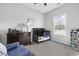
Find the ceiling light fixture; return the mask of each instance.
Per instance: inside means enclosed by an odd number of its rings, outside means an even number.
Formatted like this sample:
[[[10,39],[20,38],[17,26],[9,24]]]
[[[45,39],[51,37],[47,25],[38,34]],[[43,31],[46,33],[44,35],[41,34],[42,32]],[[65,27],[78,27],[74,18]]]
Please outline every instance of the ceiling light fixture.
[[[60,5],[62,3],[58,3],[55,5]]]
[[[47,3],[44,3],[44,6],[47,6]]]
[[[38,3],[33,3],[36,4]]]
[[[44,6],[47,6],[47,3],[43,3]],[[38,3],[33,3],[35,5]]]

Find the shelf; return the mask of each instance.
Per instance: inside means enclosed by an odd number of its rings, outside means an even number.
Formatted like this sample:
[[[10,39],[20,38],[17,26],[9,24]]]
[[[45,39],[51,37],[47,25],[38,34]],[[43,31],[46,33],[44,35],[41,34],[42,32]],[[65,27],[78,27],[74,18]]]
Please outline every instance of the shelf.
[[[77,41],[79,38],[79,31],[75,31],[78,29],[75,30],[70,32],[70,40],[71,38],[70,43],[72,47],[73,47],[73,46],[77,48],[78,45],[79,47],[79,43],[76,43],[79,41]]]

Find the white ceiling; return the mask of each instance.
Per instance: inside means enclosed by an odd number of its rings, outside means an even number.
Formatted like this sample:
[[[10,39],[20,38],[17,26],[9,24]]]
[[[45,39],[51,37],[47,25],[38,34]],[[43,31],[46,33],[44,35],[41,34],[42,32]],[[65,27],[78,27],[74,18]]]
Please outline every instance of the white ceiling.
[[[44,3],[36,3],[38,4],[30,3],[24,3],[22,4],[33,9],[43,13],[46,13],[64,4],[63,3],[59,4],[61,3],[47,3],[47,6],[44,6]]]

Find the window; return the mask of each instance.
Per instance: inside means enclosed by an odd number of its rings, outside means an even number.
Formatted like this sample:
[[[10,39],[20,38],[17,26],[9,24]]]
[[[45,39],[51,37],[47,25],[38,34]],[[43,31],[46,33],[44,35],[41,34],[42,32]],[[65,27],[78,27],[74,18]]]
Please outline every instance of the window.
[[[66,22],[67,14],[61,14],[63,15],[58,15],[53,17],[53,35],[57,35],[66,36]]]

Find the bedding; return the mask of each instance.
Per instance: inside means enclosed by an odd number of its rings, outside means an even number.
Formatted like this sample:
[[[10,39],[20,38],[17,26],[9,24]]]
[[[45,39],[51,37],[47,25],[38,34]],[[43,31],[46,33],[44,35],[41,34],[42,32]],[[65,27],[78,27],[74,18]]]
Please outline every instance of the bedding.
[[[0,56],[7,56],[7,51],[6,46],[1,43],[0,44]]]
[[[34,54],[25,47],[24,46],[19,44],[19,42],[16,42],[9,44],[5,47],[7,47],[7,52],[8,56],[36,56]]]

